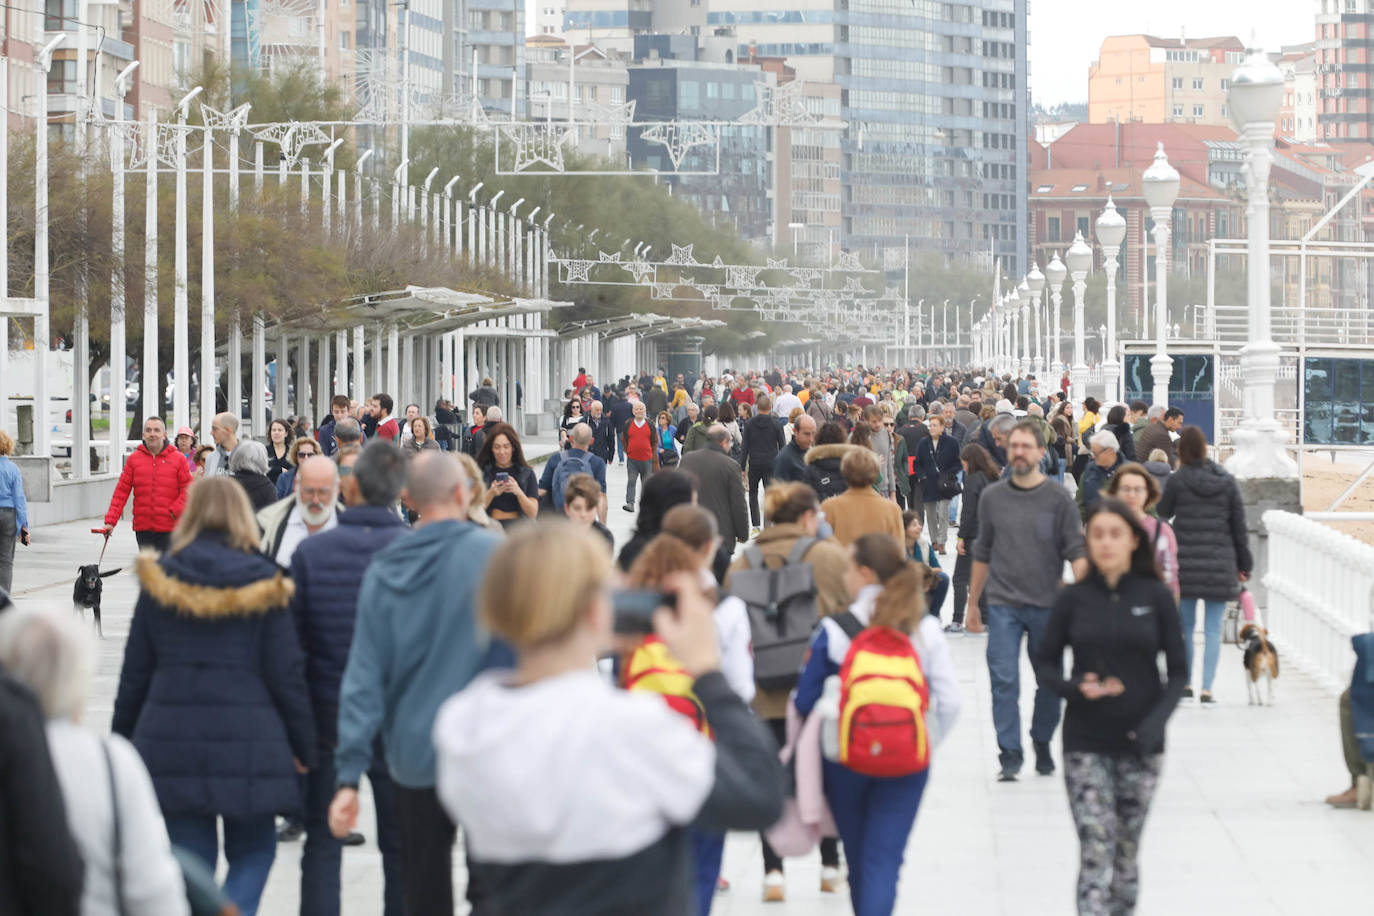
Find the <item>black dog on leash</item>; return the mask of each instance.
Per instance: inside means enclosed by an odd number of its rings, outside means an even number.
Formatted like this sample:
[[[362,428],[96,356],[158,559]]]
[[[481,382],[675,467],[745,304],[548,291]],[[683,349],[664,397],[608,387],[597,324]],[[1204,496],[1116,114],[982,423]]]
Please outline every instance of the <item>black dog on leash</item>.
[[[103,638],[101,622],[101,603],[103,588],[102,578],[120,573],[120,568],[100,572],[98,564],[80,565],[73,593],[74,609],[84,617],[83,609],[91,608],[98,635]]]

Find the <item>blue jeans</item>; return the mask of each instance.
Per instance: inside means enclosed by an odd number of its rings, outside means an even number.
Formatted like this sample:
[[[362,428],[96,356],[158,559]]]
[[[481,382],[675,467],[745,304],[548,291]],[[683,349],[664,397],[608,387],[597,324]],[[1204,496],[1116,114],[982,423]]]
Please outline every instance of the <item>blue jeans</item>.
[[[858,774],[835,762],[823,761],[824,791],[846,853],[849,869],[850,897],[855,916],[889,916],[894,908],[899,876],[907,843],[927,781],[929,770],[898,778],[876,778]]]
[[[320,748],[319,765],[304,777],[305,838],[301,859],[300,916],[338,916],[340,909],[340,880],[342,844],[330,831],[328,825],[328,809],[336,790],[333,748]],[[372,787],[376,817],[376,841],[382,856],[384,879],[384,916],[401,916],[403,910],[399,855],[399,837],[395,820],[394,791],[379,740],[375,743],[373,762],[367,772]]]
[[[927,593],[928,613],[939,619],[941,615],[941,610],[950,587],[950,577],[941,570],[933,570],[933,583]]]
[[[1179,607],[1188,667],[1188,683],[1192,685],[1193,646],[1196,621],[1196,604],[1200,599],[1204,605],[1204,632],[1205,642],[1203,668],[1202,691],[1211,691],[1220,653],[1221,631],[1225,607],[1225,601],[1193,598],[1185,596],[1180,598]]]
[[[1024,758],[1020,732],[1019,685],[1019,658],[1022,635],[1026,636],[1028,653],[1032,658],[1037,654],[1044,636],[1050,612],[1049,608],[1026,606],[1018,607],[990,603],[988,610],[988,641],[986,655],[990,676],[994,724],[998,744],[1004,759],[1009,755],[1019,763]],[[1033,741],[1049,742],[1059,721],[1061,708],[1059,696],[1037,685],[1030,732]]]
[[[962,505],[962,495],[953,497],[949,501],[949,506],[948,523],[952,526],[957,524],[959,517],[959,512]],[[964,479],[964,472],[961,470],[955,473],[962,486]]]
[[[225,894],[239,909],[243,916],[255,916],[275,855],[277,842],[274,815],[267,814],[241,818],[223,818],[224,852],[229,866],[223,889]],[[217,815],[167,814],[164,818],[170,841],[200,858],[213,874],[218,856]]]
[[[721,869],[725,839],[724,834],[709,832],[693,829],[691,835],[694,857],[694,884],[697,901],[696,912],[701,916],[709,916]]]
[[[618,460],[623,462],[625,459],[624,443],[617,435],[616,440],[616,452]]]

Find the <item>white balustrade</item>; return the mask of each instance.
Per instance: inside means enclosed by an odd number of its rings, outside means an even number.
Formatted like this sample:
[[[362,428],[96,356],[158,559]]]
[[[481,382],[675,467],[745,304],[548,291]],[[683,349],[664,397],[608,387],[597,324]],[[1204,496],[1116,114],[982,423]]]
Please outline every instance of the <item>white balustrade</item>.
[[[1319,522],[1291,513],[1271,509],[1262,515],[1268,538],[1269,569],[1262,581],[1268,590],[1267,628],[1282,658],[1295,664],[1328,689],[1338,693],[1348,687],[1355,659],[1350,637],[1374,629],[1374,548]]]

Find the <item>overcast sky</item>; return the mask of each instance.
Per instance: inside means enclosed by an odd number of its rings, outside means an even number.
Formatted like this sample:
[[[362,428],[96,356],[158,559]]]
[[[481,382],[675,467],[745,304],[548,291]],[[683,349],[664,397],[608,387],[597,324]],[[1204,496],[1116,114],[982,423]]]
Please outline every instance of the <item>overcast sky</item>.
[[[1234,35],[1249,44],[1255,42],[1267,50],[1277,50],[1279,46],[1314,40],[1316,0],[1286,0],[1280,3],[1256,3],[1251,0],[1156,0],[1086,3],[1081,0],[1033,0],[1031,7],[1030,82],[1034,101],[1047,107],[1063,102],[1087,102],[1087,68],[1096,57],[1104,36],[1147,32],[1161,37],[1178,37],[1183,29],[1189,38]]]

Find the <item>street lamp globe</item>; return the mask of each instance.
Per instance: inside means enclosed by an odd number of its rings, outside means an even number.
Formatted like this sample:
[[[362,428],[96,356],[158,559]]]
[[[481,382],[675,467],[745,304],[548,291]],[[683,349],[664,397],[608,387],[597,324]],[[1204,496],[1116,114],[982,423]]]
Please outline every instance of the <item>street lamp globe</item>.
[[[1068,272],[1056,251],[1044,272],[1047,282],[1052,292],[1061,289]]]
[[[1243,133],[1246,124],[1274,122],[1280,109],[1284,90],[1284,78],[1281,72],[1263,51],[1255,50],[1250,53],[1242,65],[1233,73],[1227,99],[1232,120],[1238,131]]]
[[[1153,163],[1144,173],[1142,181],[1143,194],[1149,207],[1153,210],[1162,209],[1172,209],[1180,189],[1180,177],[1178,171],[1169,164],[1162,142],[1159,142]]]
[[[1126,221],[1117,209],[1109,195],[1106,206],[1096,221],[1096,233],[1099,243],[1106,247],[1112,247],[1119,248],[1124,241],[1126,230]]]
[[[1077,232],[1074,241],[1066,253],[1065,257],[1068,271],[1075,274],[1080,273],[1086,274],[1092,267],[1093,251],[1083,238],[1082,233]]]
[[[1025,279],[1030,291],[1033,295],[1033,301],[1039,296],[1040,292],[1044,290],[1046,283],[1046,276],[1041,271],[1038,265],[1033,264],[1031,269]]]

